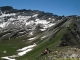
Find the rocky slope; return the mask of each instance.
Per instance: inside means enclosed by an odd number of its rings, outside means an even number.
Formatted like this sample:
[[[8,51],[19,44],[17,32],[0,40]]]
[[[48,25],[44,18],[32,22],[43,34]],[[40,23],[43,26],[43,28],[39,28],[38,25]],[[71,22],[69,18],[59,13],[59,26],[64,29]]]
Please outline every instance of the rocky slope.
[[[42,11],[35,10],[31,11],[33,10],[27,10],[23,9],[21,10],[13,9],[12,7],[8,6],[3,6],[5,7],[0,7],[0,27],[1,33],[0,34],[1,36],[0,37],[5,37],[3,36],[11,35],[7,38],[9,39],[16,36],[16,37],[20,35],[29,34],[27,35],[32,36],[38,32],[38,31],[41,32],[45,31],[49,28],[55,25],[56,25],[56,21],[58,21],[56,19],[58,18],[57,15],[53,15],[52,13],[46,13]],[[61,19],[62,18],[58,19],[61,20]]]

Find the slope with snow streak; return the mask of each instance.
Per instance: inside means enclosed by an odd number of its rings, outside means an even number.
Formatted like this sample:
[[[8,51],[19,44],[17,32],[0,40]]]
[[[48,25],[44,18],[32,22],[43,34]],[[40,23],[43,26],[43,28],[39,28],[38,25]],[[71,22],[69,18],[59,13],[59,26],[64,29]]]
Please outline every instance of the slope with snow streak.
[[[31,45],[25,47],[21,49],[19,49],[17,50],[18,54],[17,55],[7,56],[5,57],[1,57],[1,59],[12,60],[17,60],[14,58],[19,57],[25,55],[25,54],[33,49],[33,47],[38,46],[34,43],[35,44]]]
[[[11,60],[15,60],[17,59],[12,59],[8,57],[2,57],[2,59]]]
[[[31,38],[27,39],[29,40],[33,40],[37,38],[35,37]]]

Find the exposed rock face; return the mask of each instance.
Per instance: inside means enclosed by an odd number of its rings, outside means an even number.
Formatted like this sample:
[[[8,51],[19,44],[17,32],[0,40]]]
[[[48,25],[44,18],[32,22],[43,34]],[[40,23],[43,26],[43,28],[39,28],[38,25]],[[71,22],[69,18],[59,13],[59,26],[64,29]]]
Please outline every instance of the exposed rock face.
[[[53,37],[56,33],[57,32],[62,28],[60,27],[62,27],[66,26],[65,27],[69,26],[70,22],[72,22],[74,20],[76,24],[75,26],[74,24],[74,29],[78,35],[77,34],[78,39],[80,35],[80,29],[79,27],[80,23],[79,25],[80,21],[80,16],[72,15],[74,16],[68,16],[64,17],[66,16],[61,16],[55,15],[51,13],[46,13],[42,11],[35,10],[31,10],[21,9],[23,10],[14,9],[13,7],[9,6],[2,6],[4,7],[0,7],[0,32],[1,30],[0,35],[0,40],[3,40],[4,37],[8,36],[8,37],[4,39],[9,39],[15,37],[13,38],[17,37],[27,34],[27,37],[36,36],[37,34],[40,35],[39,34],[43,33],[43,35],[39,37],[39,36],[37,37],[41,39],[42,39],[42,36],[46,36],[44,39],[48,37],[51,38],[52,38],[52,35]],[[50,33],[53,32],[56,27],[56,32],[54,33]],[[64,22],[69,21],[66,23]]]

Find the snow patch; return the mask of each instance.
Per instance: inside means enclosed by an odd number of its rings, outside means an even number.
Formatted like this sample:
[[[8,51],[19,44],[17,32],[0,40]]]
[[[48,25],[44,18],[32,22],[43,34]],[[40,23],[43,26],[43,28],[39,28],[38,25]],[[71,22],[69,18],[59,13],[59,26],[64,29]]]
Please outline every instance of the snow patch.
[[[41,37],[43,38],[47,37],[45,36]]]
[[[52,23],[47,26],[50,27],[51,27],[57,23]]]
[[[12,21],[17,20],[15,18],[12,18],[8,19],[8,21]]]
[[[30,32],[29,35],[32,36],[33,34],[33,32]]]
[[[45,36],[44,36],[40,38],[42,39],[40,40],[42,40],[47,37]]]
[[[4,17],[11,16],[15,16],[17,14],[13,13],[11,14],[2,14],[0,17]]]
[[[18,50],[16,51],[22,51],[18,53],[18,56],[22,56],[33,49],[34,46],[35,48],[36,44],[35,44],[28,46]]]
[[[30,22],[26,22],[26,26],[29,25],[33,25],[34,23],[34,21],[28,21]]]
[[[2,59],[11,60],[16,60],[15,57],[23,56],[25,54],[33,49],[34,46],[35,48],[36,44],[35,43],[32,45],[30,45],[21,49],[16,50],[19,52],[17,53],[19,54],[10,56],[2,57],[0,58]],[[14,58],[15,59],[13,59],[13,58]]]
[[[33,49],[28,49],[24,51],[18,53],[19,56],[22,56],[28,52],[32,50]]]
[[[4,22],[0,24],[0,27],[3,28],[6,26],[7,22]]]
[[[51,19],[50,17],[49,19]]]
[[[8,56],[11,58],[20,57],[17,55],[11,55],[13,56]]]
[[[16,50],[19,51],[24,51],[28,49],[31,49],[35,46],[37,45],[35,44],[28,46],[21,49]]]
[[[50,21],[42,20],[36,19],[35,22],[36,26],[38,24],[48,24],[49,22]]]
[[[17,59],[12,59],[8,57],[0,57],[3,59],[11,60],[15,60]]]
[[[50,23],[43,26],[44,29],[51,27],[57,23]]]
[[[39,14],[35,14],[31,17],[37,17],[38,15]]]
[[[32,17],[30,16],[18,16],[18,18],[16,19],[21,20],[27,20]]]
[[[45,31],[47,29],[40,29],[41,31]]]
[[[35,37],[31,38],[27,40],[33,40],[37,38]]]

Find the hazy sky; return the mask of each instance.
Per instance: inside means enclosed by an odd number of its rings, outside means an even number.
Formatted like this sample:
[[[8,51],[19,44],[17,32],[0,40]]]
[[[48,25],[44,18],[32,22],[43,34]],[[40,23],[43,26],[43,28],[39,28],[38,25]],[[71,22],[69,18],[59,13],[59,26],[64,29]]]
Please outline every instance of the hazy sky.
[[[20,9],[25,9],[38,10],[48,12],[50,12],[54,14],[61,15],[79,15],[80,17],[80,0],[0,0],[0,6],[12,6],[13,8]]]

